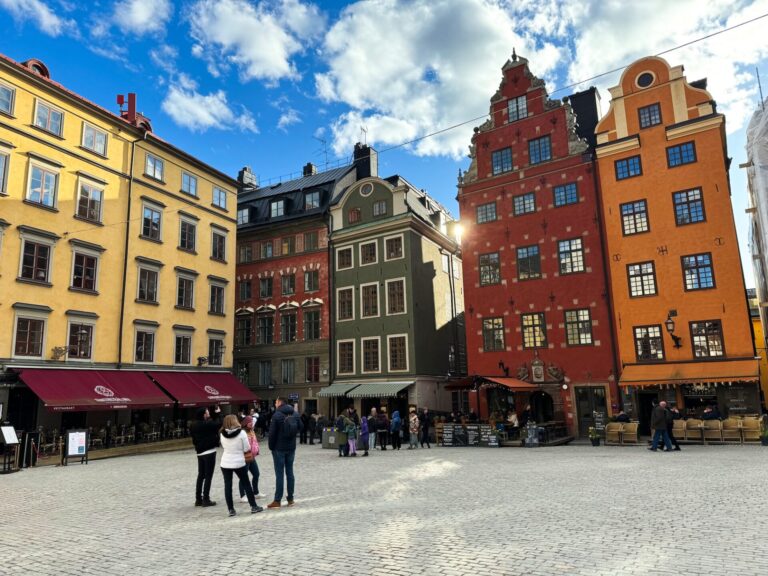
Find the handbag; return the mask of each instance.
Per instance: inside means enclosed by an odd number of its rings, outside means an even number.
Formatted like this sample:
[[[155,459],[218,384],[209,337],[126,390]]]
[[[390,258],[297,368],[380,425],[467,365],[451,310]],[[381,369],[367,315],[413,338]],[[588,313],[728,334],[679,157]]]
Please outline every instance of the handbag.
[[[249,450],[244,452],[244,456],[246,464],[248,464],[254,461],[254,457],[253,453]]]

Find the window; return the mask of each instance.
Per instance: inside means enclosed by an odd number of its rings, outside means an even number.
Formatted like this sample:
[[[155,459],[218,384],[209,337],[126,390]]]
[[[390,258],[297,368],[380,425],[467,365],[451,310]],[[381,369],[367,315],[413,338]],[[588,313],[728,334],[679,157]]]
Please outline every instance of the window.
[[[539,247],[535,244],[534,246],[522,247],[517,249],[517,259],[518,279],[523,280],[541,278],[540,256]]]
[[[262,259],[267,259],[273,257],[273,246],[272,241],[263,241],[260,245],[260,254]]]
[[[511,122],[519,120],[527,117],[527,99],[525,95],[519,97],[508,99],[508,121]]]
[[[226,235],[215,231],[212,231],[212,247],[211,258],[222,262],[226,262]]]
[[[145,170],[145,175],[160,181],[163,181],[164,169],[164,161],[161,159],[149,153],[146,155]]]
[[[281,333],[281,342],[285,343],[296,341],[297,335],[297,315],[294,313],[286,313],[281,315],[280,319],[281,327],[280,325]]]
[[[341,321],[354,319],[354,293],[353,288],[345,288],[337,290],[337,320]]]
[[[312,232],[306,232],[304,235],[304,251],[316,250],[318,247],[318,232],[314,231]]]
[[[187,309],[192,309],[194,305],[194,279],[183,276],[177,276],[177,290],[176,307]]]
[[[242,346],[246,346],[251,344],[252,324],[252,319],[249,315],[244,317],[238,317],[236,320],[236,332],[235,336],[237,345]]]
[[[477,214],[476,220],[478,224],[495,221],[497,219],[496,212],[496,202],[486,203],[477,207],[476,215]]]
[[[321,320],[320,310],[304,310],[304,340],[320,340]]]
[[[281,293],[283,296],[295,294],[295,274],[288,274],[281,276]]]
[[[675,219],[678,226],[705,221],[705,214],[701,189],[698,188],[680,192],[673,193],[673,199],[675,211]]]
[[[34,125],[42,129],[52,133],[60,137],[62,132],[63,113],[47,104],[46,104],[38,100],[35,118]]]
[[[662,123],[661,116],[660,107],[659,103],[655,103],[648,106],[642,107],[638,109],[639,120],[640,128],[646,128],[660,124]]]
[[[182,334],[178,334],[175,336],[174,357],[174,364],[191,364],[191,335]]]
[[[559,269],[561,275],[576,273],[585,271],[584,260],[584,253],[581,238],[558,241]]]
[[[250,300],[252,297],[252,285],[250,280],[243,280],[238,283],[239,299],[242,300]]]
[[[158,279],[159,275],[157,270],[139,267],[139,280],[137,300],[145,302],[157,303],[158,287]]]
[[[209,338],[208,355],[208,362],[209,366],[221,366],[223,363],[224,341],[219,338]]]
[[[0,112],[10,115],[14,114],[13,113],[13,108],[15,91],[9,87],[4,85],[0,84]]]
[[[513,211],[516,216],[528,213],[532,213],[536,211],[535,200],[535,193],[527,193],[527,194],[515,196],[513,199]]]
[[[160,241],[161,237],[161,233],[162,213],[160,209],[145,204],[143,207],[142,230],[142,237],[153,240]]]
[[[214,284],[210,284],[210,289],[209,312],[216,314],[224,314],[224,304],[225,290],[224,286]]]
[[[271,298],[273,294],[273,283],[272,278],[261,278],[259,281],[259,292],[260,298]]]
[[[512,162],[512,155],[511,148],[508,147],[501,150],[494,151],[492,154],[492,171],[493,175],[496,175],[511,171],[513,167]]]
[[[690,326],[694,353],[694,357],[698,358],[715,357],[720,357],[724,356],[724,351],[722,327],[720,320],[710,320],[706,321],[691,322]]]
[[[226,210],[227,206],[227,191],[223,189],[218,187],[213,187],[213,205],[219,208]]]
[[[361,285],[361,318],[370,317],[375,317],[379,315],[379,311],[378,307],[379,303],[378,298],[378,283],[372,283],[374,284]]]
[[[621,180],[641,175],[642,171],[640,156],[635,156],[621,160],[617,160],[615,163],[615,170],[616,180]]]
[[[565,310],[565,319],[566,341],[568,346],[590,345],[593,343],[591,318],[589,309],[580,309],[576,310]]]
[[[281,243],[281,255],[291,255],[295,253],[295,236],[290,236],[282,238]]]
[[[17,356],[27,356],[42,357],[43,353],[43,341],[45,325],[45,321],[40,319],[24,318],[17,318],[14,354]]]
[[[93,185],[81,181],[79,189],[76,215],[80,218],[96,222],[101,221],[101,213],[103,193],[102,189]]]
[[[93,325],[80,323],[73,323],[69,324],[67,359],[91,359],[92,355]]]
[[[272,383],[272,364],[270,360],[264,361],[259,361],[258,366],[258,382],[259,386],[266,387],[270,386]]]
[[[380,366],[379,345],[380,341],[378,337],[376,338],[366,338],[362,339],[363,366],[362,369],[363,372],[380,372]]]
[[[667,149],[667,155],[668,167],[672,168],[678,166],[696,162],[697,161],[694,141],[678,145],[669,147]]]
[[[545,136],[540,138],[532,140],[528,142],[530,164],[537,164],[551,159],[551,145],[549,136]]]
[[[361,266],[371,264],[375,264],[377,261],[377,243],[375,242],[371,242],[360,244],[360,262]]]
[[[682,264],[684,279],[684,286],[686,291],[707,289],[715,286],[711,257],[711,253],[701,253],[682,257]]]
[[[338,374],[350,374],[354,373],[354,341],[339,341],[337,345],[338,347]]]
[[[195,222],[182,218],[180,222],[179,248],[186,251],[194,252],[196,247],[196,226]]]
[[[154,337],[155,335],[153,331],[138,330],[136,331],[135,352],[135,362],[153,362],[154,354]]]
[[[295,380],[295,363],[293,359],[282,359],[281,362],[281,366],[282,384],[293,384]]]
[[[72,282],[71,286],[81,290],[96,291],[97,257],[81,253],[75,253],[74,260]]]
[[[10,156],[7,154],[0,152],[0,195],[7,194],[7,178]]]
[[[389,315],[406,313],[405,290],[405,279],[398,279],[396,280],[387,280],[386,285],[387,291],[386,295],[387,305],[387,314]]]
[[[273,218],[284,216],[285,212],[285,200],[278,200],[271,202],[270,207],[270,217]]]
[[[46,207],[53,208],[56,206],[56,199],[58,180],[58,174],[55,172],[37,165],[32,165],[31,168],[29,187],[26,200],[31,203],[38,204]]]
[[[197,177],[185,172],[182,172],[182,178],[181,191],[188,194],[193,196],[197,196]]]
[[[83,133],[82,146],[102,156],[106,156],[107,133],[88,124],[83,124]]]
[[[385,238],[385,260],[389,260],[398,259],[403,257],[403,236],[395,236],[397,237]]]
[[[259,344],[271,344],[274,340],[274,317],[271,315],[259,315],[257,319],[257,327],[258,331],[257,336]]]
[[[350,247],[337,250],[337,270],[347,269],[353,267],[353,252],[351,247]]]
[[[489,254],[483,254],[479,256],[480,285],[483,286],[496,284],[500,284],[500,261],[498,253],[491,253]]]
[[[349,224],[353,224],[357,223],[361,221],[361,210],[358,208],[353,208],[348,211],[348,220]]]
[[[633,327],[636,355],[638,361],[646,361],[665,360],[664,351],[660,325],[651,325],[647,326],[639,326]]]
[[[237,225],[245,224],[249,222],[249,208],[241,208],[243,209],[238,209],[237,214]]]
[[[49,281],[49,270],[51,251],[51,246],[25,239],[23,244],[20,277],[29,280],[45,283]]]
[[[320,382],[320,357],[306,357],[305,360],[305,382]]]
[[[504,334],[504,329],[503,318],[488,318],[483,320],[482,330],[483,334],[483,347],[484,351],[505,351]]]
[[[407,340],[407,335],[396,335],[392,336],[388,336],[389,368],[390,371],[408,371],[408,365]]]
[[[319,270],[313,270],[311,271],[305,271],[304,276],[304,292],[311,292],[319,290]]]
[[[545,318],[544,313],[534,313],[530,314],[522,314],[523,348],[532,348],[547,347]]]
[[[374,218],[383,217],[387,215],[387,202],[384,200],[380,200],[373,203],[373,214]]]
[[[319,208],[320,206],[320,194],[318,190],[314,192],[310,192],[305,194],[305,199],[304,210],[306,211]]]
[[[649,231],[649,225],[647,209],[647,204],[645,200],[641,200],[634,202],[626,203],[620,205],[622,221],[622,229],[624,235],[632,235]]]
[[[554,206],[558,207],[566,205],[578,203],[578,192],[576,183],[569,183],[554,187],[553,193],[554,195]]]
[[[654,265],[652,261],[641,263],[627,265],[629,284],[630,296],[634,297],[654,295],[657,293]]]

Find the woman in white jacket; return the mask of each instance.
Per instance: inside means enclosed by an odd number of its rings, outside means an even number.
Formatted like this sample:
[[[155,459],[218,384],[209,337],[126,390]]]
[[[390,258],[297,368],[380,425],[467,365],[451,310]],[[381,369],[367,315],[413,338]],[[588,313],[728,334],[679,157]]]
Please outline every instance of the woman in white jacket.
[[[251,446],[246,434],[235,415],[227,415],[224,419],[220,434],[220,440],[223,452],[220,462],[220,466],[224,477],[224,483],[225,497],[230,517],[236,515],[233,502],[232,491],[233,473],[245,484],[246,495],[251,508],[251,513],[261,512],[263,508],[257,505],[252,489],[248,481],[245,457],[245,453],[251,453]]]

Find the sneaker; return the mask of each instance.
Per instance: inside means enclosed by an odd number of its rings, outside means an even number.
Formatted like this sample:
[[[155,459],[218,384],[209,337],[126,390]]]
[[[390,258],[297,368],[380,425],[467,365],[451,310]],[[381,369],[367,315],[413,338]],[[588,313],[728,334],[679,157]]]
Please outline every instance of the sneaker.
[[[290,507],[294,506],[295,503],[293,499],[288,499],[287,502],[287,506]]]
[[[267,508],[272,509],[280,508],[281,507],[281,503],[277,501],[274,501],[267,505]]]
[[[264,495],[260,493],[256,493],[255,495],[254,493],[254,498],[259,499],[264,498]]]
[[[208,507],[215,506],[216,504],[216,502],[209,499],[207,500],[203,500],[202,505],[204,507]]]
[[[242,503],[248,502],[248,499],[246,495],[244,495],[240,497],[240,502],[244,502]]]
[[[256,505],[255,505],[251,507],[251,512],[252,514],[257,513],[263,511],[263,507]]]
[[[230,517],[232,517],[236,516],[236,511],[234,509],[230,509],[228,515]]]

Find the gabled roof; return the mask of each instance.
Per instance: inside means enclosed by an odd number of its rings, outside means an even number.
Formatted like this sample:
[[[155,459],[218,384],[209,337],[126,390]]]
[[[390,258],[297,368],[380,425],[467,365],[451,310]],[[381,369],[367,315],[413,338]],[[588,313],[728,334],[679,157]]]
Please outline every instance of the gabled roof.
[[[261,187],[253,189],[244,189],[241,193],[238,199],[240,203],[247,202],[280,195],[287,193],[305,190],[331,183],[343,177],[350,171],[356,168],[352,165],[348,165],[316,174],[280,183],[267,187]]]

